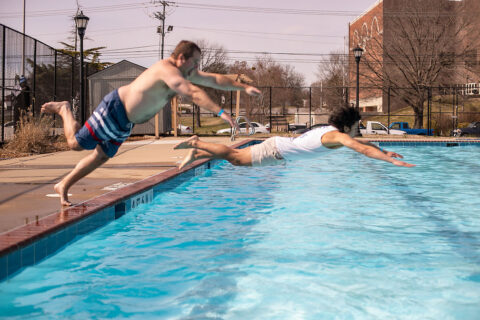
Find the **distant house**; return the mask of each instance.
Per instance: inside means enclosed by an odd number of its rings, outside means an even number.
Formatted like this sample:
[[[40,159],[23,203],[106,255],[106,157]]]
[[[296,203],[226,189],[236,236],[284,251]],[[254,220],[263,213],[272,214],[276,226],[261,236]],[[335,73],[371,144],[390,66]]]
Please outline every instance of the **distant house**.
[[[106,94],[122,86],[130,83],[142,73],[146,68],[126,60],[123,60],[115,64],[88,77],[89,87],[89,98],[90,96],[89,114],[91,114],[101,101]],[[171,113],[170,105],[168,105],[163,108],[159,114],[159,133],[165,133],[171,130]],[[135,125],[132,134],[144,134],[151,135],[155,134],[155,128],[154,117],[145,123]]]

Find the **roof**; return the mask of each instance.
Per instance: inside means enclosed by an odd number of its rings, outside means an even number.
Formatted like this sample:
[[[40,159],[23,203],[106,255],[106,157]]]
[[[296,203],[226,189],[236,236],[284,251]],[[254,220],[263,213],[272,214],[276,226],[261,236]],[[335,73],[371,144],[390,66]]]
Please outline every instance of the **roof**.
[[[121,60],[121,61],[110,66],[89,76],[88,79],[95,79],[102,78],[105,76],[120,72],[121,70],[132,69],[138,70],[139,72],[140,73],[147,69],[147,68],[129,61],[127,60]]]
[[[383,2],[383,0],[378,0],[365,11],[360,15],[357,17],[352,21],[349,23],[352,24],[356,22],[356,21],[368,13],[379,4]]]

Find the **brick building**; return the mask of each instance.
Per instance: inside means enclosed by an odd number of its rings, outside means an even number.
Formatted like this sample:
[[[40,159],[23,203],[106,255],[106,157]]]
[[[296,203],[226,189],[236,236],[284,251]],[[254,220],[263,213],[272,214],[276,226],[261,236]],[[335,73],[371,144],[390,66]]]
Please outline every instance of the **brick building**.
[[[371,69],[376,67],[378,72],[385,74],[394,69],[390,66],[394,64],[384,52],[392,52],[395,45],[399,47],[398,27],[392,20],[401,17],[408,17],[408,11],[411,6],[411,2],[416,0],[378,0],[362,14],[349,24],[349,80],[350,86],[349,101],[355,104],[356,94],[356,63],[352,51],[356,47],[360,47],[365,50],[360,62],[360,109],[364,112],[386,112],[387,96],[382,90],[374,88],[386,83],[384,79],[380,79]],[[468,43],[469,47],[467,53],[461,59],[455,58],[452,64],[452,72],[448,72],[449,77],[439,77],[434,85],[463,85],[471,90],[480,87],[480,47],[478,43],[478,33],[470,30],[480,30],[480,20],[476,19],[476,28],[462,30],[461,24],[466,19],[460,11],[461,6],[468,7],[467,14],[480,12],[480,0],[472,0],[455,1],[447,0],[430,0],[432,4],[432,12],[438,15],[441,20],[442,16],[449,17],[456,14],[455,26],[445,31],[447,39],[461,38],[464,45]],[[391,103],[391,110],[405,107],[405,103],[394,99]],[[452,41],[445,45],[451,53],[456,53],[458,42]],[[375,78],[378,80],[374,86],[371,80]],[[463,31],[456,33],[456,26]]]

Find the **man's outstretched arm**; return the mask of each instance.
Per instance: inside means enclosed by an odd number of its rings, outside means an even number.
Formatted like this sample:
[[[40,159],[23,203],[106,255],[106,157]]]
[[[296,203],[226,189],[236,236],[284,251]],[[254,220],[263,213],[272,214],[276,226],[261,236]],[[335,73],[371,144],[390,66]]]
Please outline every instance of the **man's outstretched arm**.
[[[245,91],[248,94],[252,96],[257,96],[261,95],[261,91],[255,87],[235,81],[229,78],[224,75],[199,71],[198,71],[188,78],[194,83],[200,85],[222,90],[232,91],[237,90]]]
[[[390,153],[393,155],[389,155],[383,152],[376,147],[358,142],[359,141],[352,139],[348,134],[338,132],[332,132],[333,136],[331,140],[335,141],[353,150],[366,156],[371,158],[388,162],[393,164],[397,166],[408,167],[412,167],[416,165],[414,165],[394,158],[394,155],[398,155],[395,153]]]
[[[390,151],[380,148],[377,146],[373,144],[368,141],[364,141],[356,139],[354,140],[362,144],[373,147],[379,150],[385,154],[390,157],[402,158],[404,157],[400,154]]]
[[[179,94],[185,96],[190,97],[195,104],[212,112],[218,115],[222,109],[219,105],[213,102],[205,92],[200,88],[194,85],[189,81],[183,78],[180,73],[176,74],[173,71],[169,78],[165,80],[165,83],[173,90]],[[236,125],[228,113],[221,111],[220,117],[227,122],[233,127]]]

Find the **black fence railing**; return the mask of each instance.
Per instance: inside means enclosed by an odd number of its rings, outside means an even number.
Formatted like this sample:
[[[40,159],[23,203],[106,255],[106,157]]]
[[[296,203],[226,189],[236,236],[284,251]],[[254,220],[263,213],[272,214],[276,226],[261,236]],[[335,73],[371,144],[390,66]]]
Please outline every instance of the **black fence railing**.
[[[410,128],[414,128],[416,123],[436,135],[448,136],[456,128],[466,126],[469,122],[480,121],[480,95],[475,91],[466,91],[463,86],[424,88],[421,92],[408,88],[396,88],[360,87],[360,110],[363,121],[375,121],[380,122],[387,127],[393,122],[406,122]],[[342,105],[355,105],[355,87],[337,87],[333,88],[323,87],[298,87],[294,88],[280,87],[266,87],[260,88],[263,94],[258,98],[250,97],[243,92],[239,95],[234,92],[224,92],[216,90],[208,90],[209,95],[235,117],[239,115],[247,117],[251,121],[270,128],[270,132],[280,133],[327,123],[330,112],[335,108]],[[185,100],[179,107],[180,121],[183,129],[182,133],[213,134],[228,126],[211,113],[200,110]],[[412,97],[419,97],[416,105],[422,109],[415,116],[414,108],[407,104],[406,100],[416,102]]]
[[[43,103],[54,100],[60,101],[65,100],[69,101],[76,107],[79,96],[80,88],[79,70],[80,62],[79,58],[61,52],[41,42],[22,33],[0,24],[0,85],[1,89],[0,142],[5,143],[5,139],[12,136],[19,114],[23,111],[30,110],[34,116],[39,116],[41,107]],[[86,77],[96,71],[88,63],[84,63]],[[55,125],[61,125],[58,118]],[[23,51],[23,44],[25,40],[25,51]]]

